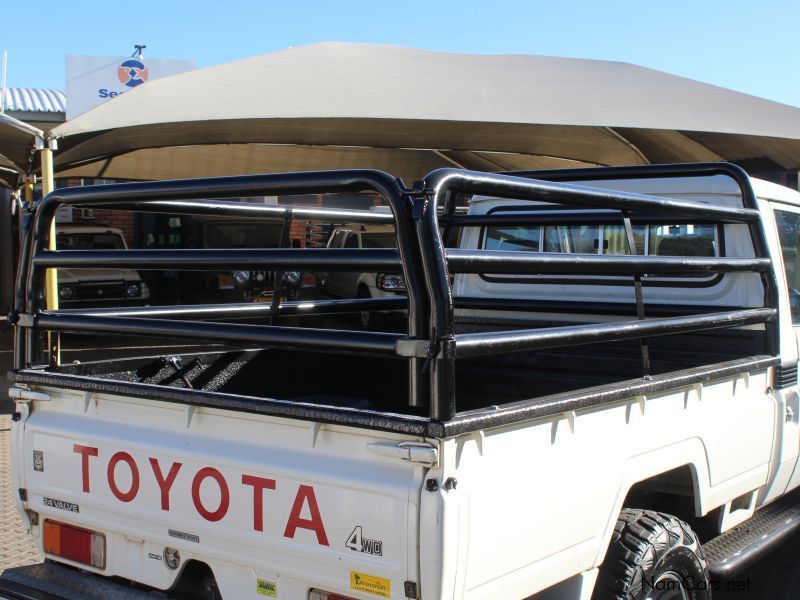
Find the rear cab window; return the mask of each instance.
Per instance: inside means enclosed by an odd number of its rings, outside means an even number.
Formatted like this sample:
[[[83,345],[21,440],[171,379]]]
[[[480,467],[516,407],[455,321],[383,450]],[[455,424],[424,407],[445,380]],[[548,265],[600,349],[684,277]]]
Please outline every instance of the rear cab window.
[[[487,250],[610,255],[630,255],[630,250],[625,229],[622,225],[602,225],[512,226],[491,226],[484,229],[482,248]],[[637,255],[712,257],[722,255],[720,230],[717,226],[706,224],[675,224],[666,223],[654,225],[633,225],[633,236]],[[714,278],[704,274],[684,275],[680,279]],[[650,274],[650,278],[664,276]]]

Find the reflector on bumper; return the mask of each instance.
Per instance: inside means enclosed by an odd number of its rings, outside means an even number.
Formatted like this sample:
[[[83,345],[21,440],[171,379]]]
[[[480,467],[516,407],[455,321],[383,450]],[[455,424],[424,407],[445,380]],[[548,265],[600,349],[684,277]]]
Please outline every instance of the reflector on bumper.
[[[105,547],[106,543],[105,536],[100,533],[51,520],[45,520],[43,527],[43,537],[44,553],[56,556],[80,563],[103,569],[105,568]]]
[[[315,589],[313,589],[309,592],[309,596],[308,600],[356,600],[351,597],[349,597],[338,594],[323,591]]]

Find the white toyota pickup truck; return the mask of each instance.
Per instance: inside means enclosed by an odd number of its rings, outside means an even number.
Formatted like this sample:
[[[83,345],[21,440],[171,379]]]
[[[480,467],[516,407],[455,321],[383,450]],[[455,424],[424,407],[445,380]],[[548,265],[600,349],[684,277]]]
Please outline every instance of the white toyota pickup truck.
[[[800,193],[753,179],[731,164],[630,167],[497,175],[449,169],[432,172],[412,190],[383,172],[343,171],[96,186],[58,190],[34,206],[21,254],[15,311],[13,466],[20,514],[47,559],[45,564],[8,570],[0,578],[0,597],[73,598],[344,599],[705,599],[797,528],[800,442],[797,327],[800,317]],[[397,248],[113,250],[48,250],[49,224],[58,205],[237,215],[284,210],[321,221],[375,224],[375,212],[248,206],[225,199],[241,196],[360,192],[380,193],[393,211]],[[403,274],[407,296],[245,304],[60,309],[43,305],[46,269],[147,269],[349,271]],[[56,341],[61,332],[190,340],[199,349],[171,361],[159,356],[81,363],[61,362]],[[403,332],[341,329],[334,313],[405,310]],[[236,318],[260,316],[262,324],[241,324]]]

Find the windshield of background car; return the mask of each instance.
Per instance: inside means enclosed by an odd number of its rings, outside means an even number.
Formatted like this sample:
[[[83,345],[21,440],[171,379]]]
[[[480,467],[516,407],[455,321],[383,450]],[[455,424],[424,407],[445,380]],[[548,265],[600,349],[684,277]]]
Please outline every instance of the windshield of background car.
[[[109,250],[124,249],[124,243],[120,235],[112,232],[106,232],[102,233],[58,233],[56,239],[56,243],[59,250]]]
[[[394,233],[362,233],[362,248],[389,248],[396,247],[396,237]]]
[[[281,230],[281,225],[266,223],[209,223],[206,228],[206,247],[223,249],[228,248],[267,248],[280,246]]]

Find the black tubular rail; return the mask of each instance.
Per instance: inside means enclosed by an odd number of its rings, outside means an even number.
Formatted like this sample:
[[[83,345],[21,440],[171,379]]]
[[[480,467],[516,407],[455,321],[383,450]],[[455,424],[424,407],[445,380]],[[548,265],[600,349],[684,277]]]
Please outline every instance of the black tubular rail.
[[[407,337],[399,334],[290,327],[219,323],[211,323],[204,321],[179,321],[171,320],[60,314],[55,313],[36,316],[34,325],[50,331],[87,333],[144,335],[170,338],[228,342],[233,343],[272,345],[295,349],[348,352],[362,354],[374,354],[396,358],[400,356],[396,349],[397,342]]]
[[[636,167],[569,171],[564,177],[572,180],[653,178],[680,175],[699,176],[724,175],[734,179],[741,191],[743,207],[728,207],[550,181],[545,178],[559,179],[559,171],[547,172],[540,179],[537,172],[510,175],[473,172],[447,168],[433,171],[421,182],[425,200],[417,232],[422,255],[426,257],[423,265],[431,306],[430,334],[431,346],[436,352],[429,369],[431,412],[432,419],[447,421],[455,416],[455,360],[462,357],[635,338],[642,340],[657,335],[775,321],[776,300],[774,275],[766,248],[766,237],[748,177],[740,168],[732,165],[703,164],[699,165]],[[685,218],[694,217],[718,223],[742,223],[748,226],[755,252],[754,259],[615,256],[570,255],[562,257],[537,253],[445,250],[440,219],[449,227],[484,225],[486,217],[455,217],[455,198],[460,193],[565,205],[619,211],[619,224],[625,224],[630,238],[630,212],[649,213],[673,213]],[[638,321],[601,325],[582,325],[563,329],[547,328],[488,333],[454,335],[454,300],[450,273],[567,273],[632,274],[636,277]],[[764,288],[764,310],[695,315],[642,321],[644,313],[638,278],[643,273],[722,272],[726,271],[760,272]],[[769,350],[774,354],[777,350],[777,327],[767,327]],[[643,358],[645,373],[648,367],[647,348],[643,342]]]
[[[145,270],[211,270],[220,268],[235,269],[256,269],[269,267],[270,270],[305,270],[387,272],[402,272],[402,264],[399,251],[392,249],[295,249],[270,248],[266,249],[217,249],[131,250],[87,250],[41,251],[32,258],[32,265],[43,268],[123,268]]]
[[[38,203],[24,237],[17,280],[14,370],[20,371],[40,361],[36,331],[144,335],[300,350],[374,355],[408,361],[410,407],[429,406],[430,423],[446,423],[456,416],[456,359],[632,339],[642,340],[644,372],[647,376],[646,338],[764,323],[769,354],[778,352],[775,276],[767,250],[766,236],[748,176],[736,166],[715,163],[496,174],[447,169],[434,170],[412,191],[382,171],[335,171],[125,184],[57,190]],[[46,269],[67,267],[190,270],[243,269],[403,273],[407,297],[281,302],[277,292],[272,303],[43,310],[41,293]],[[77,251],[47,250],[50,225],[57,207],[63,205],[175,214],[196,214],[284,221],[284,235],[293,218],[339,223],[395,224],[398,249],[206,249]],[[444,248],[442,228],[567,223],[624,225],[631,255],[616,255],[515,252]],[[636,304],[453,297],[452,274],[466,274],[631,276],[636,289]],[[659,306],[645,317],[641,288],[641,275],[715,274],[759,273],[764,289],[763,307]],[[685,223],[736,224],[749,230],[754,257],[636,256],[630,224]],[[722,175],[735,180],[742,194],[740,208],[588,187],[586,180]],[[628,315],[631,320],[455,335],[455,308],[496,311],[569,312]],[[341,313],[373,310],[407,311],[407,331],[403,334],[279,326],[274,324],[277,317]],[[368,192],[378,194],[389,204],[392,213],[299,206],[271,206],[227,200],[244,196],[311,194],[334,192]],[[484,215],[455,215],[455,198],[461,193],[545,203],[549,210],[495,212]],[[268,325],[213,322],[254,318]]]
[[[110,317],[146,317],[166,319],[181,319],[210,320],[259,318],[269,316],[274,312],[271,303],[231,303],[225,304],[145,306],[103,308],[82,308],[62,309],[55,311],[40,311],[44,315],[76,315]],[[407,306],[407,298],[399,296],[395,298],[368,298],[310,300],[281,302],[276,312],[282,316],[295,316],[352,313],[366,311],[380,311],[405,310]]]
[[[769,270],[771,263],[769,259],[684,257],[577,254],[537,253],[532,256],[528,253],[511,251],[463,250],[447,249],[446,254],[447,262],[453,272],[463,273],[534,274],[582,274],[601,273],[608,275],[643,273],[650,274],[748,272],[763,272]]]
[[[228,217],[237,216],[282,221],[289,212],[296,219],[312,219],[316,221],[339,223],[349,223],[394,224],[394,218],[391,213],[372,211],[328,208],[297,205],[287,206],[264,205],[249,202],[218,200],[183,200],[177,201],[157,200],[146,204],[146,213],[179,214]],[[114,203],[113,208],[117,210],[142,211],[143,207],[138,203]],[[102,206],[102,199],[93,203],[94,206]]]
[[[48,246],[50,226],[56,210],[61,205],[110,208],[123,207],[127,210],[149,211],[152,204],[158,212],[172,212],[226,215],[256,215],[263,218],[276,212],[245,203],[228,202],[224,200],[242,197],[350,192],[369,192],[379,194],[391,208],[391,220],[395,223],[400,268],[405,278],[408,307],[407,314],[407,337],[413,340],[427,330],[428,311],[421,273],[421,257],[415,240],[412,213],[413,200],[399,180],[383,172],[368,170],[344,170],[338,171],[262,175],[107,185],[56,190],[36,204],[32,221],[25,233],[18,272],[15,311],[18,315],[34,315],[40,312],[38,289],[43,289],[42,283],[46,269],[61,266],[58,250],[49,259],[45,250]],[[35,327],[16,327],[14,369],[20,369],[34,364],[38,360]],[[386,222],[384,214],[368,211],[334,211],[326,209],[303,208],[302,215],[309,216],[319,212],[321,221]],[[421,374],[423,363],[422,358],[409,357],[409,406],[424,406],[428,404],[427,387]],[[56,328],[59,321],[70,317],[56,314],[34,323],[40,328]],[[357,264],[346,256],[340,256],[350,269],[365,269],[366,259]],[[277,271],[296,263],[298,251],[291,260],[280,265],[271,260],[270,268]],[[284,216],[289,209],[281,207],[280,212]],[[331,261],[326,263],[331,268],[335,267]],[[47,267],[40,263],[49,260]],[[76,256],[76,263],[84,259]],[[140,261],[135,268],[142,268]],[[293,215],[296,207],[290,207]]]
[[[583,344],[627,340],[748,325],[772,321],[776,315],[775,309],[762,308],[746,310],[721,312],[708,315],[698,315],[674,317],[617,323],[606,323],[499,332],[462,334],[455,336],[455,349],[457,358],[573,346]]]
[[[440,216],[439,223],[446,226],[463,227],[542,225],[551,226],[577,224],[581,225],[620,224],[619,212],[601,211],[562,212],[558,210],[541,210],[522,213],[509,211],[501,211],[484,214]],[[639,213],[630,213],[631,222],[637,225],[660,224],[692,224],[696,225],[721,223],[721,220],[662,213]]]

